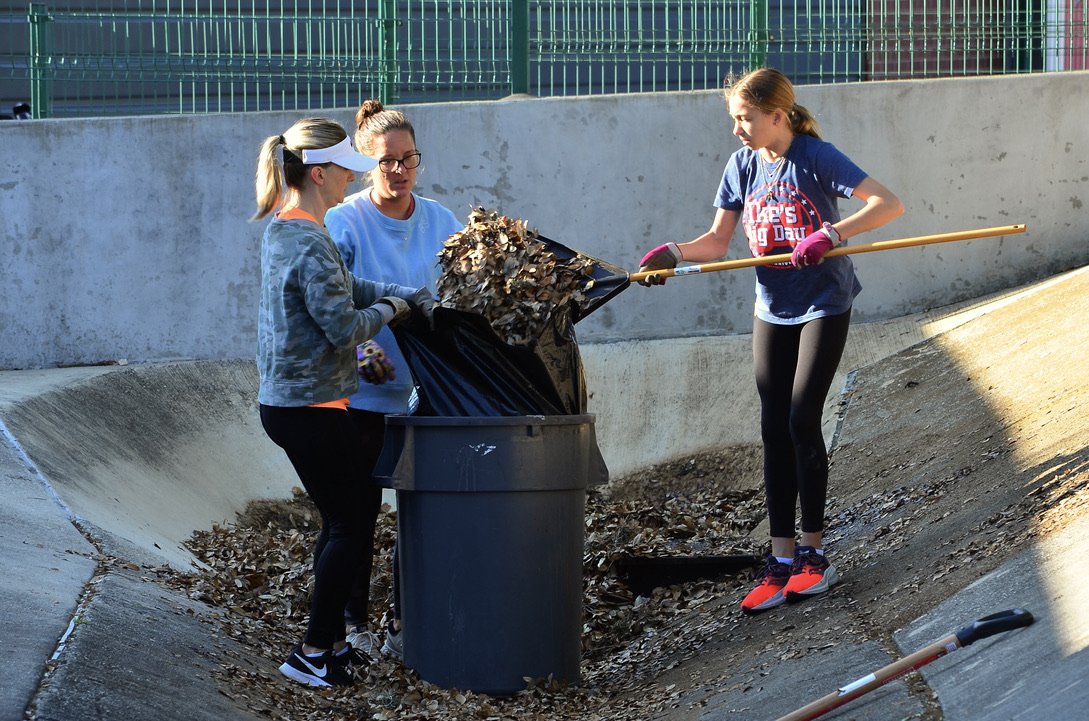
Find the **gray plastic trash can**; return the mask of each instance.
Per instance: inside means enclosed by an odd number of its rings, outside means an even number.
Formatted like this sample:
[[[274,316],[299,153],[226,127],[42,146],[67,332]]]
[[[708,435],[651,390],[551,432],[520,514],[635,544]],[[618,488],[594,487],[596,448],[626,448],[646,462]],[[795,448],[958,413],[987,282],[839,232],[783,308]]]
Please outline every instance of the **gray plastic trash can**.
[[[587,488],[608,481],[608,473],[596,442],[592,415],[564,416],[464,417],[388,416],[384,451],[374,474],[381,484],[397,489],[399,562],[405,663],[423,679],[440,686],[496,695],[512,694],[526,687],[525,677],[579,682],[581,649],[585,496]]]

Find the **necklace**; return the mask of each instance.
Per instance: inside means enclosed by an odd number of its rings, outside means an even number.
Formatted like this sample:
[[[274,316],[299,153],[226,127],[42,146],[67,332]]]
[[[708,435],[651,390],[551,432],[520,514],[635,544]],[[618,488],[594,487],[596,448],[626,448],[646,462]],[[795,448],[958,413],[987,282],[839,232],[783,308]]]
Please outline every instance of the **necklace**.
[[[765,204],[772,204],[775,200],[775,193],[776,185],[782,172],[784,166],[785,154],[781,156],[771,164],[758,154],[767,186],[765,200]]]

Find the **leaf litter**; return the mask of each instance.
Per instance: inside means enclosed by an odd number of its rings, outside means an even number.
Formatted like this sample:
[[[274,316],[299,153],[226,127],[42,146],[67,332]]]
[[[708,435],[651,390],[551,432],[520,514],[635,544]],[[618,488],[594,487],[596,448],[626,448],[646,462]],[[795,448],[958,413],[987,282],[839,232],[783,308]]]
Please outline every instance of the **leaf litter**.
[[[634,595],[617,572],[617,561],[626,556],[756,553],[766,550],[765,516],[759,478],[760,447],[736,447],[668,463],[618,479],[588,495],[585,531],[582,681],[576,688],[547,679],[528,679],[525,691],[501,699],[428,684],[398,662],[382,656],[360,672],[352,690],[312,690],[284,679],[275,668],[304,632],[311,584],[311,554],[319,523],[317,513],[301,491],[293,501],[254,502],[236,522],[194,534],[188,546],[208,570],[185,575],[160,566],[159,579],[220,611],[212,617],[222,633],[247,649],[244,656],[221,654],[222,694],[272,719],[449,719],[453,721],[593,721],[680,720],[698,717],[713,698],[749,702],[716,707],[723,718],[750,718],[777,667],[843,645],[875,639],[894,657],[898,656],[890,634],[950,592],[979,577],[1028,538],[1050,533],[1089,511],[1088,461],[1037,467],[1025,479],[1028,490],[1014,503],[964,524],[949,513],[974,515],[963,491],[966,476],[978,478],[973,493],[991,493],[977,482],[982,475],[1005,486],[1006,471],[987,471],[1007,455],[990,453],[931,480],[917,483],[912,470],[889,459],[875,467],[865,446],[849,446],[836,452],[832,469],[842,493],[828,497],[827,538],[848,578],[825,598],[751,618],[741,616],[736,605],[751,585],[755,572],[658,588],[648,596]],[[381,628],[391,592],[390,560],[397,514],[387,509],[379,518],[372,590],[372,628]],[[923,702],[922,721],[938,721],[941,710],[922,680],[912,673],[904,681]]]
[[[379,657],[358,672],[352,689],[310,689],[284,679],[275,668],[304,633],[312,584],[312,553],[321,518],[306,495],[297,487],[292,501],[256,501],[234,522],[195,533],[185,545],[207,569],[186,575],[160,566],[158,576],[194,599],[224,612],[214,616],[223,633],[261,661],[255,664],[243,658],[222,659],[221,693],[273,719],[436,719],[498,721],[643,719],[673,704],[680,692],[671,687],[656,694],[633,693],[698,650],[711,628],[721,623],[716,604],[737,581],[733,579],[697,581],[655,589],[648,597],[632,594],[615,565],[623,557],[756,552],[757,544],[746,535],[763,517],[763,498],[752,488],[739,490],[736,483],[715,484],[688,463],[688,468],[663,467],[661,473],[640,473],[637,479],[615,479],[605,490],[588,492],[585,530],[582,680],[576,687],[551,679],[526,679],[526,689],[510,697],[495,697],[429,684],[393,658]],[[385,506],[376,530],[376,561],[372,581],[371,628],[383,628],[391,597],[391,556],[396,530],[396,512]],[[723,453],[708,461],[723,473]],[[752,449],[742,448],[727,454],[752,455]]]
[[[478,207],[471,210],[466,227],[448,238],[438,256],[442,271],[436,286],[440,303],[444,307],[476,313],[487,319],[500,338],[510,345],[526,346],[540,338],[556,310],[572,303],[579,305],[585,302],[584,288],[591,277],[593,260],[580,254],[568,259],[557,257],[524,220],[510,218],[496,211]]]

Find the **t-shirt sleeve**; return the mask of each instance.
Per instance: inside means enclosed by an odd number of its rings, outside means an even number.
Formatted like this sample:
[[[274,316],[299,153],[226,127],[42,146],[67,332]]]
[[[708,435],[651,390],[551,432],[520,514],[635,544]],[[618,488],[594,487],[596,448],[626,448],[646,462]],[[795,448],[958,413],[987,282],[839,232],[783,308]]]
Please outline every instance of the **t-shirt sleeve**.
[[[867,173],[860,168],[849,158],[831,143],[824,143],[817,155],[817,175],[828,192],[849,199],[858,185],[867,177]]]
[[[733,154],[728,162],[724,170],[714,202],[715,207],[727,210],[738,211],[742,210],[744,206],[743,186],[740,165],[737,154]]]

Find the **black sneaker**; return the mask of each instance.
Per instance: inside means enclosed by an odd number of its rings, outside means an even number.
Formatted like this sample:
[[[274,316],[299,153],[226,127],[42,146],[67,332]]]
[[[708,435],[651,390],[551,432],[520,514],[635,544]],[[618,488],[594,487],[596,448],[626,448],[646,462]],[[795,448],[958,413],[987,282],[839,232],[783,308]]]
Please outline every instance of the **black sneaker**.
[[[355,670],[363,668],[369,665],[373,660],[372,656],[364,653],[357,649],[349,643],[334,653],[334,661],[346,666],[349,674],[353,674]]]
[[[342,686],[349,686],[353,683],[349,667],[349,654],[336,655],[331,651],[327,651],[317,656],[310,656],[303,654],[301,645],[297,645],[289,657],[279,668],[281,673],[292,680],[311,686],[319,687]]]

